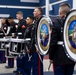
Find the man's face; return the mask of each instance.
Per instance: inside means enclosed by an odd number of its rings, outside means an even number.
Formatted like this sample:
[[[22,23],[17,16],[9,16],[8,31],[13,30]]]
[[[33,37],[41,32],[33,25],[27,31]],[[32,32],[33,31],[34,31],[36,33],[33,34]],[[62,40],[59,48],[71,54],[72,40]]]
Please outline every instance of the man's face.
[[[26,19],[26,22],[29,26],[32,22],[32,21],[28,16]]]
[[[19,21],[22,17],[21,14],[16,14],[16,17]]]
[[[42,14],[41,13],[37,8],[33,10],[35,11],[33,13],[34,17],[37,17]]]
[[[12,19],[8,19],[8,22],[11,24],[12,23]]]
[[[1,19],[2,24],[5,24],[6,22],[6,20],[5,19]]]
[[[59,17],[62,18],[66,15],[63,13],[63,10],[60,6],[59,11]]]

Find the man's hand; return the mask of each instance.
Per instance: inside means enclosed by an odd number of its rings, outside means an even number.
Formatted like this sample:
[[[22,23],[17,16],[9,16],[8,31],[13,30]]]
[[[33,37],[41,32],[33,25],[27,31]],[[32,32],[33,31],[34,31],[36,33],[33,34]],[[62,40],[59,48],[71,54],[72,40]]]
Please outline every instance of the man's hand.
[[[15,33],[12,33],[12,37],[15,37]]]
[[[9,34],[5,33],[5,37],[6,36]]]
[[[30,53],[30,50],[27,50],[27,53]]]
[[[39,50],[36,50],[37,53],[39,53]]]
[[[50,63],[53,63],[53,60],[49,60]]]
[[[18,28],[18,25],[15,25],[16,28]]]

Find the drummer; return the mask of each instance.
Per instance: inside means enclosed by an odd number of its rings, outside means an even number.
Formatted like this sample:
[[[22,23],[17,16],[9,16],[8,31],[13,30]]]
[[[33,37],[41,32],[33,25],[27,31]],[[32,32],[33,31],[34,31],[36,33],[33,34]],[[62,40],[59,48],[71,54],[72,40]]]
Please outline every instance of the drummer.
[[[54,22],[53,29],[52,33],[50,46],[49,53],[50,62],[53,63],[54,67],[54,75],[73,75],[74,70],[75,62],[73,61],[69,58],[68,57],[65,52],[65,50],[63,40],[63,35],[64,25],[64,21],[66,16],[70,11],[70,5],[67,3],[62,3],[61,5],[60,3],[59,10],[59,18],[57,18]]]
[[[18,24],[15,22],[13,17],[9,16],[8,18],[8,22],[10,25],[10,30],[8,35],[14,37],[15,39],[16,36]]]
[[[32,75],[43,75],[43,57],[36,48],[37,47],[33,46],[33,49],[31,51],[34,49],[34,51],[32,53],[32,69],[33,67],[32,71]],[[37,44],[37,39],[36,41],[37,35],[36,37],[37,33],[36,34],[37,30],[37,29],[39,22],[43,16],[42,15],[43,11],[41,7],[37,7],[36,9],[35,7],[33,14],[35,18],[34,21],[35,27],[35,32],[34,30],[35,34],[34,38],[35,36],[34,45],[36,44]]]
[[[31,46],[32,40],[25,42],[25,49],[26,53],[24,57],[23,58],[22,62],[23,66],[23,71],[22,75],[31,75],[31,57],[32,59],[31,52],[31,48],[30,50]],[[26,22],[28,26],[26,30],[25,31],[25,35],[24,33],[25,39],[26,39],[30,38],[31,40],[34,36],[33,30],[34,28],[33,27],[34,23],[33,25],[34,17],[30,16],[29,15],[26,19]],[[30,57],[30,61],[29,59]]]
[[[27,27],[26,21],[23,19],[23,12],[22,11],[18,11],[16,14],[16,18],[17,18],[19,22],[18,23],[18,38],[20,39],[24,39],[24,33]],[[21,49],[20,51],[21,48],[20,49],[21,46],[19,43],[17,49],[19,50],[16,52],[21,52]],[[23,45],[22,48],[23,50]]]
[[[3,38],[4,37],[6,32],[7,32],[7,27],[8,27],[6,23],[6,18],[1,18],[2,28],[1,26],[0,33],[2,33],[0,36],[0,38]],[[0,63],[5,63],[6,61],[5,55],[5,51],[2,51],[0,50]],[[1,47],[2,43],[0,43],[0,47],[1,48],[4,48],[2,47]]]
[[[6,18],[1,18],[2,26],[1,28],[3,29],[0,29],[0,34],[2,30],[3,34],[4,32],[4,36],[7,31],[8,25],[7,27]]]
[[[15,35],[16,31],[16,25],[18,25],[17,22],[16,24],[13,18],[14,17],[9,16],[7,20],[8,20],[8,22],[10,25],[10,29],[7,35],[6,33],[6,36],[12,36],[14,39],[16,37],[16,33]],[[14,57],[10,56],[8,58],[8,66],[4,66],[7,68],[13,68],[14,66]],[[12,44],[12,43],[11,42],[11,44]],[[10,46],[10,48],[11,48],[11,47]]]
[[[23,19],[23,12],[22,11],[18,11],[16,14],[16,18],[19,20],[18,24],[18,28],[17,26],[18,30],[18,38],[20,39],[24,39],[24,34],[27,27],[26,21]],[[17,57],[17,70],[16,70],[13,72],[18,74],[17,75],[21,74],[23,71],[23,63],[22,65],[23,61],[22,63],[23,57],[22,53],[21,55]],[[21,44],[19,43],[17,47],[17,52],[22,52],[23,48],[24,50],[24,43],[22,46],[22,51],[21,49]]]

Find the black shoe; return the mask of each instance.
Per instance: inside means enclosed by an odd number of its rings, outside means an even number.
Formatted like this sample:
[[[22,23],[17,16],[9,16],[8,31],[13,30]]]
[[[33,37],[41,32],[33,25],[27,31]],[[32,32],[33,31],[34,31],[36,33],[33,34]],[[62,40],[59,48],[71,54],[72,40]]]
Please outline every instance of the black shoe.
[[[14,70],[13,73],[18,73],[18,71],[16,70]]]
[[[2,61],[2,63],[6,63],[6,61]]]
[[[5,66],[5,68],[15,68],[13,67]]]
[[[21,72],[17,72],[16,75],[22,75],[22,73]]]
[[[0,61],[0,63],[7,63],[4,61]]]

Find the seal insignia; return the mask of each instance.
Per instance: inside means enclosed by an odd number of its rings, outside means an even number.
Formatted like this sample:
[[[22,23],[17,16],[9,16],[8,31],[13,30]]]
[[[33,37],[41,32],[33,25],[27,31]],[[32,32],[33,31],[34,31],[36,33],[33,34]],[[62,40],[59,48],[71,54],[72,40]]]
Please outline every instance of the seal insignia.
[[[72,10],[67,16],[64,24],[64,42],[66,50],[66,52],[69,58],[73,59],[72,60],[76,61],[76,10]]]
[[[47,54],[48,50],[49,50],[49,46],[51,37],[51,33],[52,29],[51,26],[52,22],[50,18],[48,17],[43,17],[40,21],[38,26],[37,35],[37,42],[40,53],[43,55]]]

